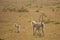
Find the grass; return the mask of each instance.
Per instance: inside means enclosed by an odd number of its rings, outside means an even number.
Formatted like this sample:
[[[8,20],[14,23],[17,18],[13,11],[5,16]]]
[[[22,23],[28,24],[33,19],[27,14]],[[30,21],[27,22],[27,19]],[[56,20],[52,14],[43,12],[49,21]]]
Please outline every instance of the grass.
[[[7,9],[5,8],[3,8],[2,11],[7,12]]]
[[[52,7],[52,11],[54,12],[55,11]]]
[[[51,23],[51,21],[44,21],[46,24]]]
[[[18,12],[29,12],[26,8],[22,7],[19,11],[18,9]]]
[[[60,22],[54,22],[54,24],[60,24]]]
[[[8,8],[3,8],[4,13],[5,12],[9,11],[12,12],[12,11],[17,12],[29,12],[26,8],[22,7],[21,9],[11,8],[10,8],[6,7]]]
[[[9,29],[9,30],[12,34],[13,30],[13,29]]]
[[[60,24],[60,22],[56,21],[44,21],[46,24],[51,23],[56,24]]]
[[[16,11],[16,8],[3,8],[4,13],[5,12],[10,11],[11,12],[12,11]]]
[[[49,23],[58,24],[60,24],[60,22],[56,21],[49,21]]]
[[[5,40],[1,38],[0,38],[0,40]]]
[[[16,11],[16,9],[14,8],[10,9],[12,8],[8,8],[9,11]]]
[[[29,22],[31,22],[30,18],[28,21]]]
[[[43,6],[40,6],[40,8],[43,8]]]
[[[18,12],[29,12],[29,11],[25,9],[22,9],[18,10]]]
[[[39,12],[39,10],[36,10],[36,12]]]
[[[55,7],[58,8],[60,8],[60,6]]]

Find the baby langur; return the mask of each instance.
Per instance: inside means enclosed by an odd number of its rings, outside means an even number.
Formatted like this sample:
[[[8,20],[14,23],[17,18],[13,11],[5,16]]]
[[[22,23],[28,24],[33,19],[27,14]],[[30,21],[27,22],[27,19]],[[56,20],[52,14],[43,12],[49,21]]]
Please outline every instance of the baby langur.
[[[16,23],[14,25],[14,30],[17,34],[18,32],[19,34],[20,30],[21,25]]]

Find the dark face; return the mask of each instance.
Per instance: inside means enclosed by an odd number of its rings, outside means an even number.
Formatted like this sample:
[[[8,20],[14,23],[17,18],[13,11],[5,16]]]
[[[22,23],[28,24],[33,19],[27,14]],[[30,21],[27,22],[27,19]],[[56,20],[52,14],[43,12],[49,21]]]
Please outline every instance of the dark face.
[[[32,24],[35,24],[33,21]]]

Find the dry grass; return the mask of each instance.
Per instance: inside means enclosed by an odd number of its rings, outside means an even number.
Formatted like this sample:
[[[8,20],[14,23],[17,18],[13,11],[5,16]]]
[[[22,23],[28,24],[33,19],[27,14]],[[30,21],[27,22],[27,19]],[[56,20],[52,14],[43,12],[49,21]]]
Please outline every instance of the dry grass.
[[[20,9],[21,7],[19,7],[19,9],[18,8],[15,8],[14,7],[13,8],[11,7],[11,8],[2,9],[5,10],[6,12],[3,11],[2,12],[0,12],[0,37],[5,39],[4,40],[59,40],[60,39],[60,19],[59,18],[60,18],[60,15],[58,14],[58,12],[60,13],[60,11],[57,12],[57,11],[54,11],[55,9],[57,9],[54,4],[54,6],[53,5],[52,6],[49,5],[49,6],[43,6],[43,7],[40,7],[42,9],[38,10],[35,8],[34,7],[31,7],[31,9],[28,7],[24,6],[24,8]],[[44,27],[44,37],[34,36],[32,35],[33,32],[32,32],[32,25],[31,25],[31,21],[35,20],[35,21],[38,21],[39,17],[41,13],[44,13],[44,15],[47,17],[44,17],[44,20],[46,24],[45,24],[45,27]],[[20,33],[16,33],[14,32],[14,28],[13,28],[14,27],[14,23],[18,23],[18,24],[21,24],[21,30],[20,30]],[[6,10],[9,10],[9,11],[6,11]],[[40,18],[40,21],[41,21],[41,18]],[[53,10],[52,8],[54,8]],[[57,23],[58,25],[56,25]],[[32,5],[35,6],[35,5]],[[59,9],[59,7],[58,8]],[[30,11],[30,10],[32,10]],[[33,11],[33,10],[35,10]],[[50,19],[48,20],[48,19]],[[51,20],[53,20],[51,21]],[[21,5],[20,5],[21,6]],[[33,8],[34,8],[34,9]],[[52,10],[51,9],[52,9]],[[10,11],[10,12],[9,12]],[[54,12],[53,11],[54,11]]]
[[[4,40],[5,39],[1,39],[0,37],[0,40]]]

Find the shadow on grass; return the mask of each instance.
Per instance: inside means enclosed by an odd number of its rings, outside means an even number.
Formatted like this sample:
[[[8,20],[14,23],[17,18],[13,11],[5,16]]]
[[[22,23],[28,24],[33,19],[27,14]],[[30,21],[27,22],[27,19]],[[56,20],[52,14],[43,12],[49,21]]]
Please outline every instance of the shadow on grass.
[[[56,21],[45,21],[46,24],[52,23],[53,24],[60,24],[60,22]]]
[[[60,22],[54,22],[54,24],[60,24]]]
[[[5,40],[1,38],[0,38],[0,40]]]

